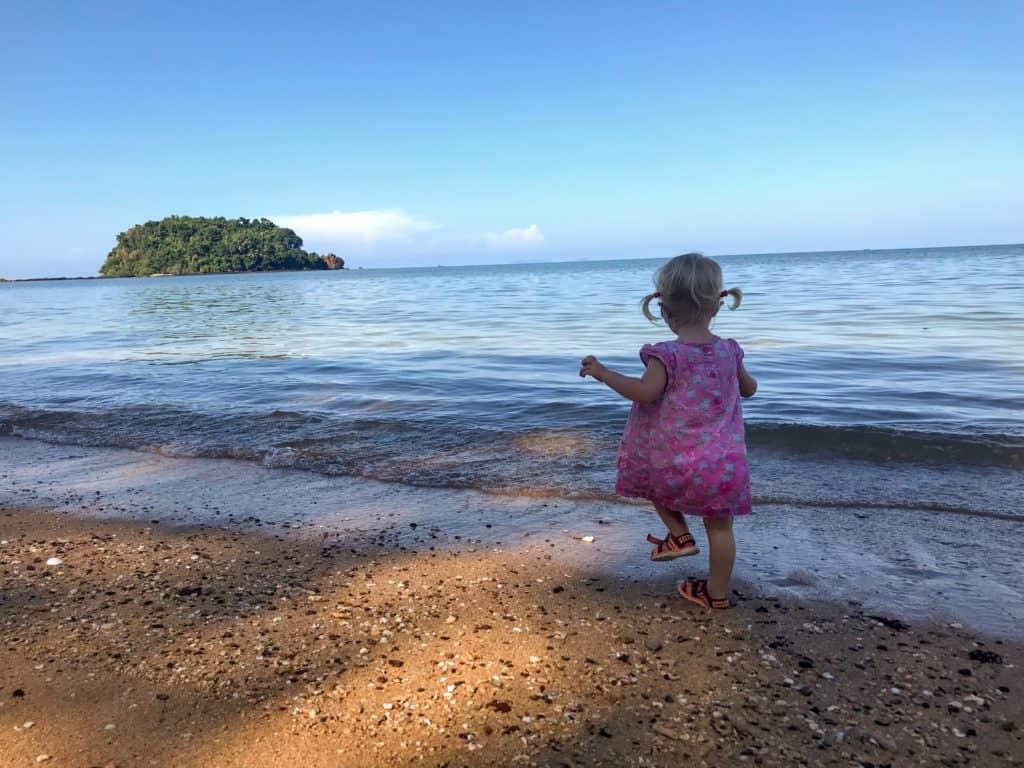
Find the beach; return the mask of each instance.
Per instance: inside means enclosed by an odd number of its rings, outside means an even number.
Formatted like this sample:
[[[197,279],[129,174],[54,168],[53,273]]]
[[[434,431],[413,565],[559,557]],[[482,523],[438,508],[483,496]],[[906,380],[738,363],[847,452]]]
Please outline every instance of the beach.
[[[654,765],[1010,765],[1022,762],[1021,639],[980,632],[958,620],[913,620],[849,599],[801,599],[782,588],[737,581],[734,610],[709,615],[672,594],[672,581],[689,573],[685,560],[650,578],[613,567],[615,520],[579,532],[559,527],[514,531],[499,519],[521,514],[516,499],[493,498],[484,510],[464,491],[402,490],[355,480],[335,496],[318,493],[323,511],[305,515],[294,483],[289,504],[252,473],[298,475],[239,462],[179,459],[84,449],[0,437],[2,483],[0,745],[9,765],[114,766]],[[191,483],[209,483],[203,467],[250,492],[199,496]],[[447,526],[459,499],[476,523]],[[25,483],[30,461],[37,481]],[[633,558],[647,556],[636,541]]]
[[[0,752],[11,766],[312,766],[1011,765],[1023,762],[1020,701],[1024,581],[1019,558],[1024,490],[1019,304],[1003,291],[976,307],[987,273],[1021,284],[1024,246],[723,257],[728,282],[750,288],[740,311],[719,317],[715,332],[739,339],[760,391],[744,404],[755,513],[736,522],[738,557],[729,612],[709,614],[680,599],[675,584],[707,570],[707,552],[669,564],[650,562],[646,533],[663,533],[649,507],[614,495],[615,453],[629,404],[577,375],[579,355],[588,352],[635,373],[637,348],[666,334],[638,315],[655,263],[639,261],[252,275],[7,284],[0,291]]]

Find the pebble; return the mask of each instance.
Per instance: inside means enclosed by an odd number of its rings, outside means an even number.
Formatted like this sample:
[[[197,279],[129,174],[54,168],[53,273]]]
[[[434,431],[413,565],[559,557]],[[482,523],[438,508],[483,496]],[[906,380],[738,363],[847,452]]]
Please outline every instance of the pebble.
[[[280,735],[302,749],[306,732],[329,743],[366,751],[367,764],[468,764],[456,750],[483,749],[495,765],[544,765],[547,744],[569,765],[623,765],[632,760],[639,766],[682,764],[752,765],[778,755],[779,765],[925,765],[954,756],[956,765],[983,764],[992,757],[1011,753],[1021,718],[1010,687],[1019,688],[1018,646],[969,638],[969,634],[904,629],[906,642],[879,647],[889,634],[856,608],[841,617],[780,602],[769,623],[755,612],[762,599],[748,596],[735,611],[712,619],[646,584],[625,601],[614,579],[581,579],[570,567],[538,570],[523,555],[498,555],[497,566],[450,564],[441,547],[424,554],[422,571],[412,558],[358,554],[349,564],[343,549],[332,550],[324,570],[319,546],[307,565],[299,551],[276,548],[270,560],[254,549],[262,543],[235,537],[229,551],[190,543],[187,550],[169,536],[138,551],[107,539],[73,546],[73,569],[59,574],[61,582],[26,620],[25,668],[54,658],[99,650],[99,656],[79,656],[96,674],[131,675],[150,661],[139,645],[148,637],[161,649],[166,638],[180,637],[163,663],[147,668],[145,682],[132,678],[140,708],[157,697],[161,732],[179,740],[194,715],[187,698],[232,697],[266,723],[254,755]],[[37,689],[13,689],[23,681],[11,674],[0,699],[11,714],[32,701]],[[986,666],[981,652],[972,657],[973,678],[956,674],[973,650],[998,649],[1008,663],[1002,667]],[[126,735],[135,725],[129,714],[100,729]],[[109,595],[108,576],[122,570],[125,594]],[[55,613],[60,626],[73,615],[74,636],[50,632]],[[195,738],[216,737],[218,725],[198,727]],[[45,712],[26,708],[8,723]]]
[[[51,557],[47,559],[46,564],[48,566],[59,566],[63,564],[63,560],[58,557]],[[42,756],[48,759],[50,758],[47,756]]]
[[[897,750],[897,745],[894,740],[888,737],[880,735],[875,735],[873,738],[881,748],[887,751],[893,752]]]

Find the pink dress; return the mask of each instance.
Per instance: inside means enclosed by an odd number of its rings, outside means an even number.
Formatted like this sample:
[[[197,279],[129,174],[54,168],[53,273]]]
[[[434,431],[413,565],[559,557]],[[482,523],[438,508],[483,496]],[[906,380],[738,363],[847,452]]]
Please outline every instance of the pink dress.
[[[667,385],[660,398],[651,404],[633,403],[618,454],[616,492],[621,495],[644,498],[686,515],[729,516],[749,514],[751,510],[749,470],[747,462],[738,372],[744,353],[736,341],[717,338],[712,342],[703,344],[669,341],[642,347],[640,356],[645,365],[652,358],[659,359],[667,373]]]

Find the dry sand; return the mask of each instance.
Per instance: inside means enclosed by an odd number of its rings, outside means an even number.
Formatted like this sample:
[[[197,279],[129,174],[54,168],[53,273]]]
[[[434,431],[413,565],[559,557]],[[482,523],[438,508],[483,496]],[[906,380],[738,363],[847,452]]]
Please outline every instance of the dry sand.
[[[709,614],[656,587],[593,574],[567,557],[564,542],[548,541],[514,550],[443,551],[399,546],[387,534],[361,545],[322,542],[290,535],[89,519],[50,510],[0,510],[0,764],[7,766],[276,766],[583,766],[1012,765],[1024,762],[1021,644],[977,637],[959,626],[914,626],[868,617],[857,603],[827,606],[742,595],[730,612]]]

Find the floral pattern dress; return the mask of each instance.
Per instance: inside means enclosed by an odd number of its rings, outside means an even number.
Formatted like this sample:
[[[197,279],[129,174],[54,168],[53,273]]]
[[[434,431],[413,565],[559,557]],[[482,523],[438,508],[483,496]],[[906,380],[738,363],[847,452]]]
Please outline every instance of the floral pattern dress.
[[[633,403],[618,454],[617,494],[643,498],[688,515],[725,517],[751,513],[749,466],[747,461],[738,371],[744,354],[736,340],[717,338],[710,343],[665,342],[644,346],[639,353],[645,366],[651,358],[659,360],[667,371],[667,384],[660,398],[651,404]]]

